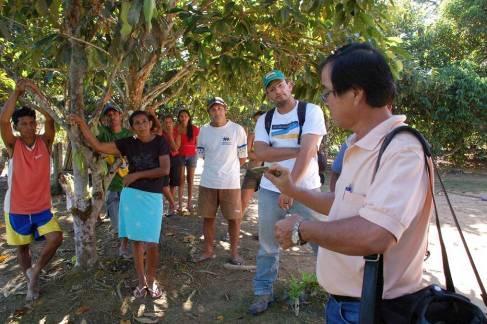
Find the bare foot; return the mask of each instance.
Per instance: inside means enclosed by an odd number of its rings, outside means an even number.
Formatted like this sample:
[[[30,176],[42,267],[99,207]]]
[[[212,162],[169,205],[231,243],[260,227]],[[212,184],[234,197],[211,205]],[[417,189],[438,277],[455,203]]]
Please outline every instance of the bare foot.
[[[39,298],[39,276],[34,276],[32,267],[26,270],[26,275],[28,283],[28,286],[26,300],[28,301],[32,301]]]

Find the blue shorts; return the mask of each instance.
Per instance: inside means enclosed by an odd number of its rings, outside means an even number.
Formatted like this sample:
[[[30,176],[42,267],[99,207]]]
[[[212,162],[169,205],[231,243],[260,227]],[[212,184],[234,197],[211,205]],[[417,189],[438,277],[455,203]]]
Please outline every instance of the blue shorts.
[[[193,155],[195,156],[181,156],[182,164],[183,165],[190,168],[196,168],[197,164],[197,155]]]
[[[144,191],[128,187],[124,187],[121,193],[119,209],[119,237],[129,239],[135,241],[158,243],[161,231],[163,215],[163,206],[162,193],[156,193]]]
[[[62,232],[58,222],[49,209],[48,209],[41,212],[32,214],[24,214],[4,213],[6,225],[7,243],[10,245],[24,245],[29,244],[34,240],[42,240],[46,234],[53,232]]]

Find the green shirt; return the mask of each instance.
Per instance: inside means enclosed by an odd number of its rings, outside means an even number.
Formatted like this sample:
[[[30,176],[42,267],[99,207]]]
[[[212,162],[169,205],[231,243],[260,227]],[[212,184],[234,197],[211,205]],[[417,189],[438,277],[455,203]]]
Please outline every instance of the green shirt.
[[[98,129],[99,133],[97,139],[102,142],[112,142],[124,138],[129,137],[133,135],[131,131],[123,127],[119,133],[113,133],[109,127],[104,126],[100,125]],[[108,188],[108,190],[114,192],[118,192],[122,191],[123,187],[123,179],[117,172],[113,179]]]

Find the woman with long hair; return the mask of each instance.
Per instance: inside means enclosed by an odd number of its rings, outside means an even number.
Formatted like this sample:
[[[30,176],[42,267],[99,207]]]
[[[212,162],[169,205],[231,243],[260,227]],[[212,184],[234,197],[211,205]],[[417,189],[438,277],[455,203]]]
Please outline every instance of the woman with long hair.
[[[160,262],[159,257],[159,244],[163,215],[162,191],[163,185],[163,177],[169,174],[170,166],[169,153],[170,149],[166,141],[161,136],[153,134],[151,122],[148,112],[139,110],[132,113],[129,119],[129,123],[135,136],[128,137],[109,142],[100,142],[91,132],[89,127],[81,116],[71,115],[71,122],[77,125],[86,140],[95,151],[108,154],[127,157],[129,164],[129,172],[123,179],[124,188],[121,193],[119,212],[119,237],[128,238],[132,243],[135,269],[137,274],[138,283],[133,292],[133,296],[137,298],[146,296],[147,293],[153,298],[160,298],[163,293],[156,280],[157,269]]]
[[[179,173],[180,177],[178,191],[178,201],[179,207],[178,211],[181,213],[187,212],[182,207],[182,199],[184,191],[185,175],[185,169],[186,171],[187,189],[188,197],[186,210],[190,213],[193,211],[192,199],[193,195],[193,186],[194,174],[197,162],[196,145],[199,132],[199,128],[193,125],[191,116],[188,110],[183,109],[178,112],[178,121],[176,130],[181,139],[180,140],[179,155],[181,160]]]

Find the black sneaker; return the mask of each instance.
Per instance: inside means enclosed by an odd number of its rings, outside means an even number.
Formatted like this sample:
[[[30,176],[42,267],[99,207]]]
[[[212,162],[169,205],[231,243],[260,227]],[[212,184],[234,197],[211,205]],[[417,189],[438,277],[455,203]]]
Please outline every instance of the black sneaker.
[[[254,300],[252,304],[249,308],[248,311],[254,316],[262,313],[266,311],[272,303],[274,299],[272,295],[262,295],[258,296],[255,296]]]

